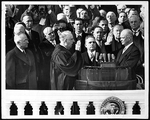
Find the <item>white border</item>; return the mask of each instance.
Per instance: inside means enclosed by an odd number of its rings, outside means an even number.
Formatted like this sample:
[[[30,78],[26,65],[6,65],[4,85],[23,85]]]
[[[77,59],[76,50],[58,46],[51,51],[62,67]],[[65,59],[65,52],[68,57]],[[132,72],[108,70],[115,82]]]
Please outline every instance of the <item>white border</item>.
[[[15,1],[8,1],[4,2],[3,0],[2,5],[1,12],[2,17],[1,22],[1,31],[2,35],[1,42],[1,66],[2,64],[1,69],[2,76],[1,80],[2,82],[1,87],[2,95],[2,99],[9,99],[8,93],[10,92],[10,93],[15,95],[15,91],[14,90],[10,90],[10,91],[5,89],[5,51],[5,13],[5,4],[17,4],[21,5],[36,4],[54,4],[52,5],[59,4],[70,4],[79,5],[84,4],[89,5],[93,4],[106,5],[112,5],[124,3],[127,5],[144,5],[145,7],[145,101],[146,107],[145,111],[147,112],[147,116],[146,117],[148,116],[149,105],[148,100],[149,96],[149,36],[148,38],[149,32],[149,10],[148,1],[91,1],[93,2],[87,1],[49,1],[31,1],[33,2],[27,1],[19,1],[21,2]],[[100,94],[110,92],[110,94],[114,94],[113,93],[112,91],[96,91],[98,90],[92,91],[58,91],[52,90],[51,89],[50,94],[56,96],[64,95],[68,94],[72,96],[71,94],[79,94],[77,93],[86,94]],[[40,90],[36,91],[21,90],[21,93],[25,92],[26,94],[30,96],[30,93],[34,92],[36,96],[39,92],[41,94],[45,92],[45,93],[48,93],[47,89],[46,91],[42,90],[41,92]],[[123,91],[114,91],[116,95],[116,93],[120,93]],[[2,110],[3,112],[3,108],[2,106]],[[2,103],[1,103],[2,105],[4,104]],[[131,118],[133,117],[132,115]]]

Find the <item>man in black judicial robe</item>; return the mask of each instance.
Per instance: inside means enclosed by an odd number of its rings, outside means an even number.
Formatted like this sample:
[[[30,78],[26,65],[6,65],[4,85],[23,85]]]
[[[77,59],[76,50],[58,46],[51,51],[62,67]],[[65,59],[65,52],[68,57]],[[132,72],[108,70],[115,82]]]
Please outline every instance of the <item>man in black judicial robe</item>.
[[[60,41],[60,44],[56,45],[56,46],[52,54],[50,64],[50,82],[51,90],[72,90],[74,86],[75,81],[77,77],[78,72],[81,68],[83,63],[82,59],[81,54],[79,51],[81,50],[81,43],[78,42],[76,45],[75,50],[76,50],[73,54],[68,50],[71,48],[74,41],[73,36],[71,32],[67,30],[68,31],[58,32]]]

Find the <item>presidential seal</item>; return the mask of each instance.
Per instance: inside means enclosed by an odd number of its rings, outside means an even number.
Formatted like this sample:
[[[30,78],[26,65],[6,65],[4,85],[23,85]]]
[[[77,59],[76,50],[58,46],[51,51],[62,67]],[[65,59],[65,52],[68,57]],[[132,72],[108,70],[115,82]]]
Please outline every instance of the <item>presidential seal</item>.
[[[110,97],[104,100],[101,106],[100,111],[101,114],[125,114],[125,105],[123,101],[116,97],[112,97],[114,96]]]

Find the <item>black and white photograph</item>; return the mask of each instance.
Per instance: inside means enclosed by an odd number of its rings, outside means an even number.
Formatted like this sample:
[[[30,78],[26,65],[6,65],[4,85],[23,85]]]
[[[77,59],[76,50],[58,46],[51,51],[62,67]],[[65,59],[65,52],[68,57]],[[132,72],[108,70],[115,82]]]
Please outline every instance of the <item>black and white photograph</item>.
[[[2,119],[118,119],[122,118],[133,119],[149,119],[149,42],[149,10],[148,1],[2,1],[1,12],[1,64],[1,89],[2,93],[1,98],[1,111]]]

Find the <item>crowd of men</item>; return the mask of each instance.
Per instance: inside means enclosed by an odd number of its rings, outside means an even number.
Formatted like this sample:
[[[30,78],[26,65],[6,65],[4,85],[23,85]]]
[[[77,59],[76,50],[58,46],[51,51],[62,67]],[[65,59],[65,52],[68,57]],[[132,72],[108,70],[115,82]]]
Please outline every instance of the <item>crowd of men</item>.
[[[6,46],[6,89],[52,90],[70,90],[74,89],[75,82],[78,77],[78,72],[85,66],[99,66],[100,62],[97,58],[97,54],[101,54],[105,53],[105,55],[110,54],[115,58],[116,65],[130,67],[133,72],[133,79],[136,79],[136,75],[140,75],[144,80],[144,11],[144,6],[140,5],[130,5],[121,4],[117,5],[6,5],[6,13],[5,22],[6,28],[5,32]]]

